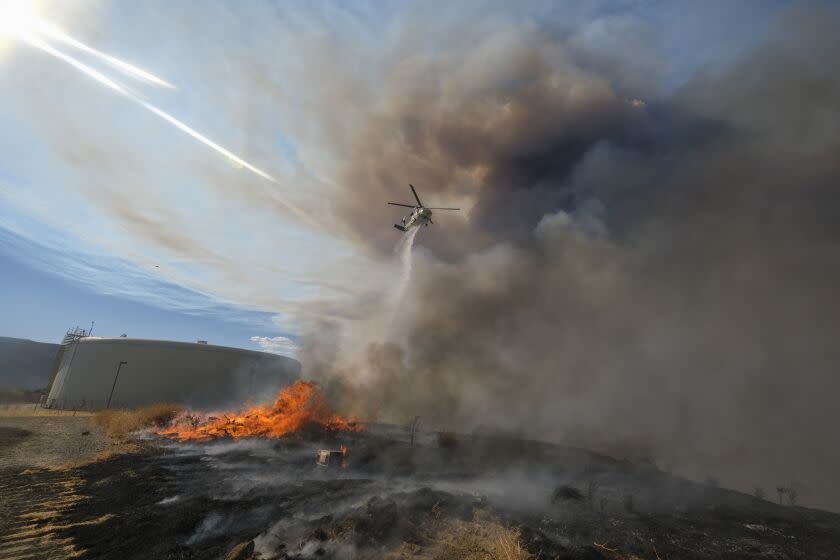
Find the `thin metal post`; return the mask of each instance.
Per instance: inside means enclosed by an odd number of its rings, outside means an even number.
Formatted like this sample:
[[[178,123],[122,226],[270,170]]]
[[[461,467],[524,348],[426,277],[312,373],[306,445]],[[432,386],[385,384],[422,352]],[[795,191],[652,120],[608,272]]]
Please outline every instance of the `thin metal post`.
[[[413,420],[410,425],[410,447],[414,447],[415,436],[420,419],[420,416],[415,416]]]
[[[118,377],[122,366],[127,364],[128,362],[124,361],[120,361],[117,369],[115,374],[115,378],[110,392],[106,406],[106,409],[110,408],[110,405],[114,390],[117,383]]]

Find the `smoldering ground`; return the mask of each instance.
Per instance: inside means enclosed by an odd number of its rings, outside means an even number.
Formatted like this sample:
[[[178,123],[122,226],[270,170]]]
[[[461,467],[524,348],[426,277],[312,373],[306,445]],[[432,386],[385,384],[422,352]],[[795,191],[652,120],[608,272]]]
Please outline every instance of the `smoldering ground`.
[[[695,557],[714,556],[724,549],[755,553],[753,529],[728,519],[734,531],[721,530],[715,511],[722,507],[741,520],[772,519],[774,530],[784,531],[781,545],[765,535],[762,546],[785,550],[806,545],[815,557],[825,557],[824,549],[837,539],[833,531],[802,533],[808,510],[795,511],[746,495],[691,482],[662,473],[649,465],[638,466],[571,448],[507,437],[459,437],[444,446],[435,434],[421,430],[410,446],[407,433],[392,426],[372,425],[365,432],[350,434],[320,433],[328,440],[294,435],[276,440],[259,439],[168,444],[164,462],[177,480],[166,486],[166,498],[155,500],[144,514],[172,518],[190,510],[191,524],[180,523],[180,541],[194,551],[208,552],[226,542],[253,539],[257,550],[267,557],[313,557],[379,558],[388,550],[411,542],[415,551],[440,546],[440,537],[462,521],[479,524],[494,520],[522,528],[523,541],[537,557],[552,557],[563,551],[571,558],[596,542],[625,543],[620,548],[668,547],[667,551],[696,549]],[[314,466],[312,459],[319,447],[338,445],[348,445],[347,468],[328,470]],[[682,511],[678,524],[701,524],[723,539],[708,547],[708,533],[670,525],[669,529],[645,527],[647,515],[660,515],[660,520],[670,519],[674,510]],[[810,511],[817,518],[833,528],[836,516]]]
[[[632,53],[617,51],[612,60],[594,57],[567,32],[531,24],[499,24],[488,34],[479,22],[433,52],[413,52],[411,40],[388,57],[391,72],[370,111],[345,124],[342,137],[352,137],[340,175],[348,187],[333,206],[349,235],[384,253],[390,246],[389,211],[375,209],[411,179],[428,205],[457,204],[468,208],[465,217],[440,216],[434,230],[420,232],[411,281],[390,331],[379,338],[354,327],[354,321],[323,322],[303,339],[302,361],[310,372],[337,384],[333,393],[344,407],[357,414],[399,421],[418,415],[438,427],[457,430],[502,429],[650,459],[698,477],[712,474],[742,489],[791,481],[802,486],[809,503],[837,509],[840,501],[833,479],[840,456],[830,443],[835,437],[838,350],[832,339],[840,326],[837,207],[840,172],[840,85],[832,63],[840,41],[833,30],[840,20],[837,7],[815,4],[782,12],[767,33],[727,66],[705,69],[671,92],[631,84],[615,71]],[[331,74],[319,70],[328,87],[341,91],[346,73]],[[340,103],[321,106],[327,124],[341,114]],[[369,300],[344,316],[364,315]],[[354,218],[372,209],[373,219]]]
[[[787,557],[804,554],[811,558],[834,558],[840,536],[837,514],[777,505],[766,500],[672,477],[648,465],[638,466],[572,448],[516,438],[476,436],[442,437],[422,429],[409,440],[409,433],[397,426],[372,424],[361,432],[336,432],[312,426],[281,438],[250,438],[184,442],[150,442],[71,468],[0,468],[0,481],[9,491],[0,504],[3,519],[11,521],[3,549],[31,551],[36,557],[146,557],[221,558],[238,546],[252,546],[265,558],[380,558],[410,549],[416,557],[453,557],[458,549],[485,550],[506,530],[517,548],[527,547],[520,557],[593,557],[597,542],[640,557],[655,547],[661,557]],[[347,446],[346,468],[324,468],[315,464],[316,451]],[[56,424],[27,424],[38,434],[51,433]],[[66,440],[88,439],[73,424]],[[45,513],[44,504],[57,504]],[[33,532],[45,537],[32,540]]]

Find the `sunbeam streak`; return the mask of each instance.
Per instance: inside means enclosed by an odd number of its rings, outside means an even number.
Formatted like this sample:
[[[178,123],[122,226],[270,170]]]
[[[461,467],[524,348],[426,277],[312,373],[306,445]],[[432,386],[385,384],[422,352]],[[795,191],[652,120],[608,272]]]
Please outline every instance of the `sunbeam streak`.
[[[227,158],[233,162],[272,182],[277,182],[271,175],[251,164],[164,111],[138,97],[122,86],[95,69],[87,65],[36,37],[28,37],[23,40],[31,45],[69,64],[89,77],[111,89],[120,93],[143,107],[149,111]]]
[[[252,165],[193,129],[178,119],[149,103],[137,98],[130,94],[126,94],[149,111],[171,124],[183,132],[189,135],[214,150],[223,155],[235,163],[272,182],[277,182],[274,178],[264,171]]]
[[[137,96],[128,89],[97,70],[60,50],[34,35],[21,35],[20,39],[32,46],[66,63],[90,78],[136,103],[148,111],[225,157],[230,161],[273,183],[278,183],[272,175],[249,163],[226,148],[220,145],[168,113]],[[322,227],[310,214],[284,198],[274,193],[274,197],[284,206],[297,217],[311,226]]]
[[[170,89],[178,89],[170,83],[141,68],[91,47],[71,36],[56,25],[39,17],[39,6],[37,2],[22,0],[0,0],[0,39],[20,39],[26,41],[34,39],[44,39],[68,45],[101,60],[127,75],[150,84]]]
[[[19,2],[15,0],[0,0],[0,38],[16,40],[36,48],[67,64],[91,79],[131,100],[153,114],[226,158],[238,167],[244,168],[272,183],[278,183],[272,175],[245,160],[175,117],[145,100],[125,86],[88,64],[58,48],[58,44],[71,47],[97,58],[131,77],[150,84],[171,89],[176,89],[172,84],[140,68],[91,47],[74,38],[53,24],[38,17],[37,4],[30,2]],[[312,215],[274,192],[271,196],[301,220],[314,227],[322,227]]]
[[[75,58],[55,48],[38,37],[26,37],[22,39],[29,44],[67,63],[94,80],[132,100],[149,111],[227,158],[233,162],[272,182],[277,182],[271,175],[246,161],[171,115],[135,95],[118,83],[98,71]]]
[[[140,68],[88,46],[72,37],[51,23],[43,21],[38,21],[35,30],[40,35],[66,44],[102,60],[124,73],[134,78],[139,79],[152,84],[170,89],[177,89],[174,85]]]
[[[95,69],[60,51],[38,37],[28,35],[21,37],[23,41],[63,61],[72,66],[84,74],[105,86],[122,94],[130,98],[134,98],[127,89]]]

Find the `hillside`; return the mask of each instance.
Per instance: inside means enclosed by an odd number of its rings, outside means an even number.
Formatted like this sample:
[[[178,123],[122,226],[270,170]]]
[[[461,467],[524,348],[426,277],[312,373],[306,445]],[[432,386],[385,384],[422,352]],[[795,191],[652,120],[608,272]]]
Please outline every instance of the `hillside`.
[[[59,346],[58,344],[45,343],[22,339],[4,337],[0,337],[0,391],[7,391],[15,389],[37,389],[46,387],[54,359]]]

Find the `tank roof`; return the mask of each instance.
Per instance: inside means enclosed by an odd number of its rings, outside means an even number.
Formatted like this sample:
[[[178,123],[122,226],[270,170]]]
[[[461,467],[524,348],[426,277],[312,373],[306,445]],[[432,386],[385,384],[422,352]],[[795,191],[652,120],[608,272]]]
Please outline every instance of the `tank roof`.
[[[78,342],[84,344],[123,344],[142,345],[162,347],[171,347],[190,348],[199,351],[220,352],[249,354],[255,356],[291,360],[297,362],[297,360],[288,356],[247,349],[232,347],[210,344],[204,341],[198,342],[188,342],[138,338],[122,337],[86,336],[78,339]]]

